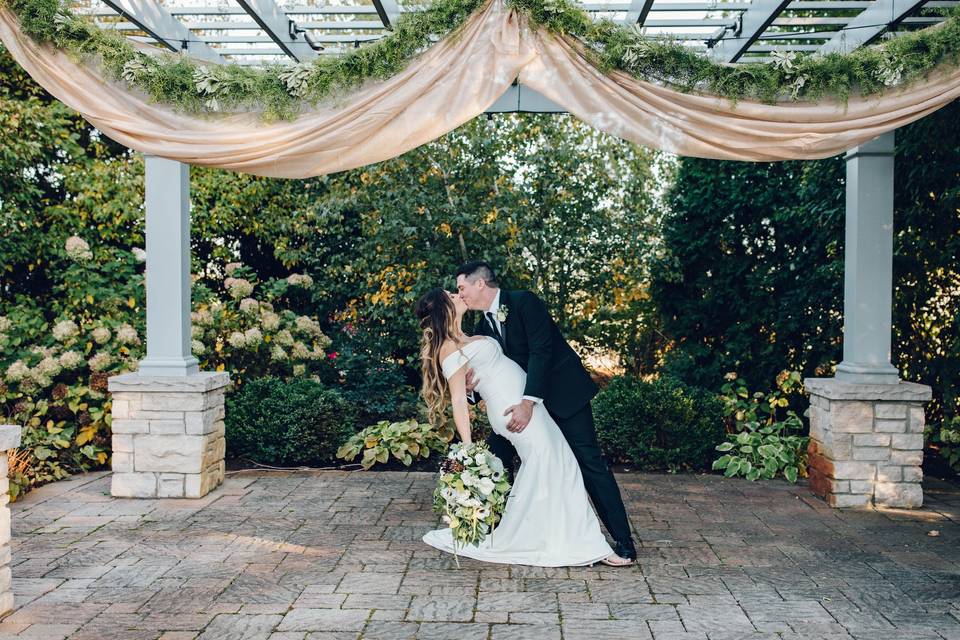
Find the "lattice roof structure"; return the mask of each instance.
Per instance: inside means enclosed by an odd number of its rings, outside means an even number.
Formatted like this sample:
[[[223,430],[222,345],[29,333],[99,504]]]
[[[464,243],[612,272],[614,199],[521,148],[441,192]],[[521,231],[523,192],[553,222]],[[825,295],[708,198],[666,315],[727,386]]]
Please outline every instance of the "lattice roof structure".
[[[192,56],[253,66],[288,60],[303,62],[320,55],[337,55],[383,37],[400,14],[418,10],[421,0],[195,0],[75,0],[76,11],[91,16],[103,27],[116,29],[132,37],[174,50],[187,49]],[[648,35],[676,39],[722,62],[768,61],[774,51],[790,51],[802,54],[850,49],[910,30],[926,27],[943,19],[935,10],[955,6],[959,0],[735,0],[726,2],[635,0],[628,2],[582,3],[581,7],[597,18],[607,18],[641,28]]]

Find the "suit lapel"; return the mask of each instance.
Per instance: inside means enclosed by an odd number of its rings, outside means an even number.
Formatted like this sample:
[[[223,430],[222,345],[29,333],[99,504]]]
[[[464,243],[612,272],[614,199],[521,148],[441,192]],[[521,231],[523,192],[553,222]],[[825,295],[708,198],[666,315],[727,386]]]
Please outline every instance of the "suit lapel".
[[[506,307],[508,311],[506,320],[500,323],[501,332],[503,339],[503,347],[505,353],[511,335],[510,318],[509,318],[511,306],[510,304],[511,300],[509,291],[501,289],[500,298],[500,307]]]

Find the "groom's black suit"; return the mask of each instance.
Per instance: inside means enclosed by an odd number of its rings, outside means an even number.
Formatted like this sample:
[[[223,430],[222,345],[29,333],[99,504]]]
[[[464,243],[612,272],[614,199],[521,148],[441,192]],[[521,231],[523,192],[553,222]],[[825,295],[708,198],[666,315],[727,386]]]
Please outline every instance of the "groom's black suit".
[[[504,341],[501,345],[505,354],[527,372],[526,384],[523,395],[542,398],[545,408],[557,423],[578,460],[586,489],[602,521],[617,543],[615,551],[623,557],[635,558],[636,554],[625,510],[615,478],[603,457],[597,440],[590,402],[598,390],[575,351],[567,344],[542,301],[533,292],[518,290],[514,291],[500,290],[500,305],[507,308],[507,319],[502,323]],[[516,455],[515,449],[506,438],[492,433],[488,439],[491,451],[503,460],[508,467]],[[482,316],[473,333],[498,338],[486,318]]]

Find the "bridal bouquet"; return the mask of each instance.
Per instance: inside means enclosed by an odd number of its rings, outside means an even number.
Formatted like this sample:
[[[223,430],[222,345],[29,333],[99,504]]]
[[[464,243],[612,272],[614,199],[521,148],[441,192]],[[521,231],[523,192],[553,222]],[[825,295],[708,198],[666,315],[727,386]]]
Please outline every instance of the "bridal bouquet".
[[[478,544],[490,534],[503,512],[510,487],[502,461],[490,451],[485,443],[466,444],[458,443],[451,446],[441,468],[434,496],[434,510],[443,514],[443,521],[451,528],[455,547]]]

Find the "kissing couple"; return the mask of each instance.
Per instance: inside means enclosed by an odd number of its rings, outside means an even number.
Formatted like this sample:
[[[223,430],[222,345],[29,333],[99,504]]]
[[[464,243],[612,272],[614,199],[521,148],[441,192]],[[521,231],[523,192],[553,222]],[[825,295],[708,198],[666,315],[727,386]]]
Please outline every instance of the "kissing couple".
[[[493,269],[483,261],[464,263],[456,272],[457,294],[436,287],[419,300],[415,309],[422,331],[421,351],[423,380],[422,394],[434,425],[442,420],[449,400],[458,435],[464,443],[471,443],[469,404],[484,400],[492,432],[486,442],[509,470],[516,454],[521,461],[501,519],[495,530],[477,545],[455,546],[450,528],[429,531],[422,540],[437,549],[487,562],[551,567],[591,565],[598,562],[617,567],[633,565],[637,555],[619,488],[598,444],[590,401],[598,390],[576,353],[565,341],[542,301],[530,291],[500,289]],[[462,320],[467,309],[484,312],[471,337],[462,332]],[[615,540],[612,548],[604,537],[597,515]]]

